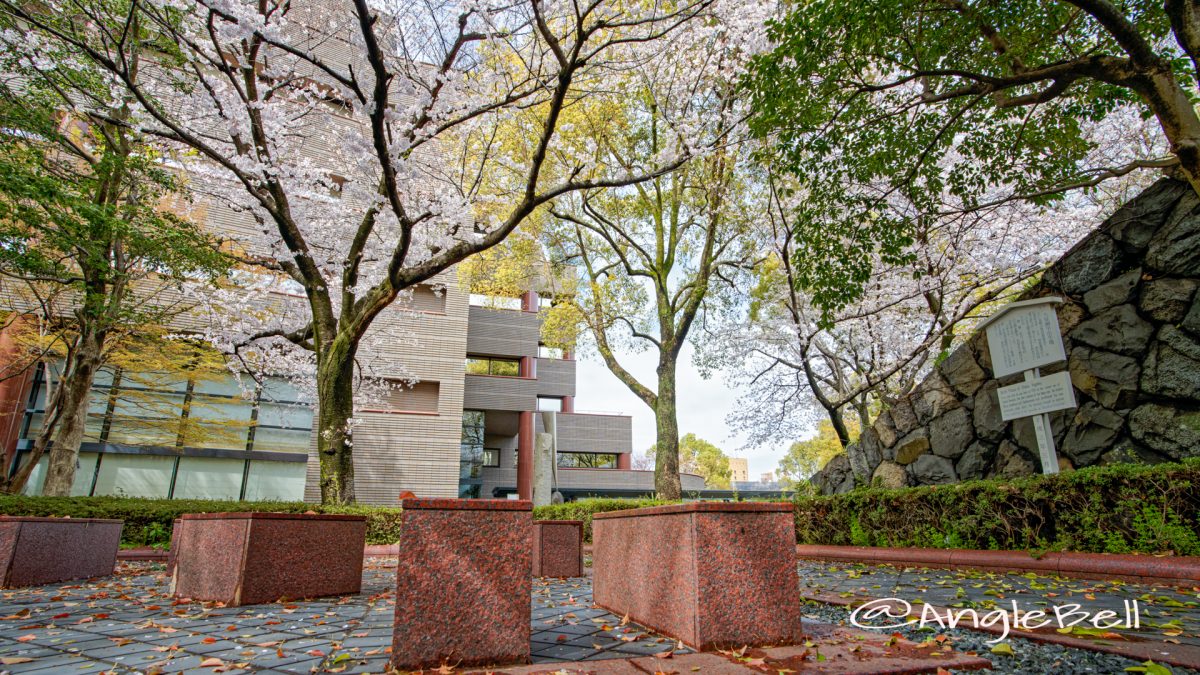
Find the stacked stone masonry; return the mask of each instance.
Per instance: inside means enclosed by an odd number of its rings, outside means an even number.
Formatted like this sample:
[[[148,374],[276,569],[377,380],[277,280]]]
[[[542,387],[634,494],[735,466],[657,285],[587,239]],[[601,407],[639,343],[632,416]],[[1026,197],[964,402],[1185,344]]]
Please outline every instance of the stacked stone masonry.
[[[1184,182],[1164,178],[1130,201],[1058,261],[1022,299],[1054,295],[1065,299],[1057,309],[1068,361],[1041,369],[1044,375],[1068,369],[1079,407],[1050,415],[1062,468],[1129,462],[1156,463],[1200,455],[1200,259],[1200,198]],[[1002,422],[995,389],[1022,380],[1020,373],[994,380],[985,335],[980,331],[942,361],[914,391],[884,412],[855,444],[812,478],[822,494],[844,493],[863,483],[894,487],[949,483],[975,479],[1031,475],[1042,471],[1030,419]]]

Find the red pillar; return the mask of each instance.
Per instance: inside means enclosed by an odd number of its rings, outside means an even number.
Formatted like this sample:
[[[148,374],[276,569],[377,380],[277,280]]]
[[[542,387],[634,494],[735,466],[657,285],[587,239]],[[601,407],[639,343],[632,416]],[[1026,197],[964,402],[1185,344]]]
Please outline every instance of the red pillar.
[[[520,357],[519,368],[519,373],[520,377],[529,378],[537,378],[536,367],[536,359],[530,356]]]
[[[518,466],[517,487],[519,499],[526,500],[532,499],[533,458],[534,440],[534,420],[532,411],[521,411],[519,415],[518,438]]]
[[[537,312],[539,309],[539,299],[537,291],[528,291],[521,296],[522,310],[528,312]]]
[[[617,455],[616,468],[620,470],[631,470],[631,453],[622,453]]]
[[[564,396],[562,400],[562,413],[574,413],[574,396]]]

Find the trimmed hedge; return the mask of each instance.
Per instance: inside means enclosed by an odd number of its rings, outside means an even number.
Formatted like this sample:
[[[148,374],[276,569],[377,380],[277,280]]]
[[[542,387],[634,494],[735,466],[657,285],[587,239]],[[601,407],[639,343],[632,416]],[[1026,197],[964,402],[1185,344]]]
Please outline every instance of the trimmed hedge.
[[[583,529],[584,541],[592,542],[592,517],[595,513],[663,505],[671,502],[653,499],[590,498],[561,504],[535,507],[533,513],[535,520],[580,520],[584,522]]]
[[[802,497],[795,499],[797,541],[804,544],[1066,551],[1122,553],[1174,553],[1180,555],[1200,555],[1200,458],[1178,464],[1116,465],[1086,468],[1054,475],[891,490],[863,489],[840,495],[820,497]]]
[[[298,502],[261,501],[247,502],[208,500],[164,500],[116,497],[84,497],[0,496],[0,514],[20,516],[67,516],[77,518],[112,518],[125,520],[121,543],[123,547],[150,546],[160,548],[169,547],[173,520],[186,513],[259,511],[266,512],[297,513],[308,512],[362,515],[367,516],[367,544],[391,544],[397,541],[401,508],[362,505],[328,506]]]

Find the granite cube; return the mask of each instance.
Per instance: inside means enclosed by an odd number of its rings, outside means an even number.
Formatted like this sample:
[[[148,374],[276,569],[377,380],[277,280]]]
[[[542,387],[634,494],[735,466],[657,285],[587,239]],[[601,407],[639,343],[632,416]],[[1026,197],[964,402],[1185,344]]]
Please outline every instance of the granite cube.
[[[803,637],[792,509],[791,504],[702,502],[601,513],[593,517],[593,599],[598,606],[677,639],[697,650],[737,647],[793,644]]]
[[[534,522],[533,568],[533,577],[579,577],[584,575],[583,560],[583,521],[575,520],[543,520]]]
[[[113,574],[124,521],[109,519],[0,516],[0,587],[9,588],[53,583],[62,581],[103,576]]]
[[[392,667],[402,671],[449,666],[468,667],[528,663],[530,655],[533,529],[530,500],[427,499],[405,499],[400,529],[392,657]]]
[[[233,606],[273,602],[278,600],[353,594],[361,590],[366,527],[365,516],[243,512],[236,513],[184,514],[173,537],[175,553],[172,589],[174,597],[221,602]]]

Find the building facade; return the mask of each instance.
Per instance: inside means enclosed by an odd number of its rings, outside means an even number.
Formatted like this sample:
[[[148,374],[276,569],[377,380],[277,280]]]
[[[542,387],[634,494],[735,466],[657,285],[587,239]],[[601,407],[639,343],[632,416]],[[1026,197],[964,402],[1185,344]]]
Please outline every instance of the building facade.
[[[626,415],[584,413],[575,410],[576,381],[573,355],[541,345],[538,295],[530,292],[510,307],[472,305],[453,277],[416,289],[411,299],[380,317],[381,323],[400,322],[414,339],[385,355],[378,377],[404,379],[379,400],[360,406],[354,431],[356,492],[360,502],[393,505],[402,491],[430,497],[499,498],[531,495],[534,436],[542,431],[542,412],[555,412],[559,490],[569,499],[581,496],[639,496],[653,493],[653,472],[631,470],[631,419]],[[237,377],[191,377],[186,371],[164,378],[106,368],[95,383],[72,494],[178,498],[319,501],[312,407],[288,379],[269,378],[260,383]],[[7,379],[0,400],[8,404],[0,429],[9,471],[15,470],[17,457],[28,451],[39,428],[47,391],[54,385],[54,364],[45,364],[27,377]],[[28,482],[27,493],[39,492],[46,459]],[[685,492],[704,489],[702,477],[683,475]]]
[[[729,458],[729,464],[731,475],[731,482],[745,482],[749,481],[748,459],[744,458]]]

